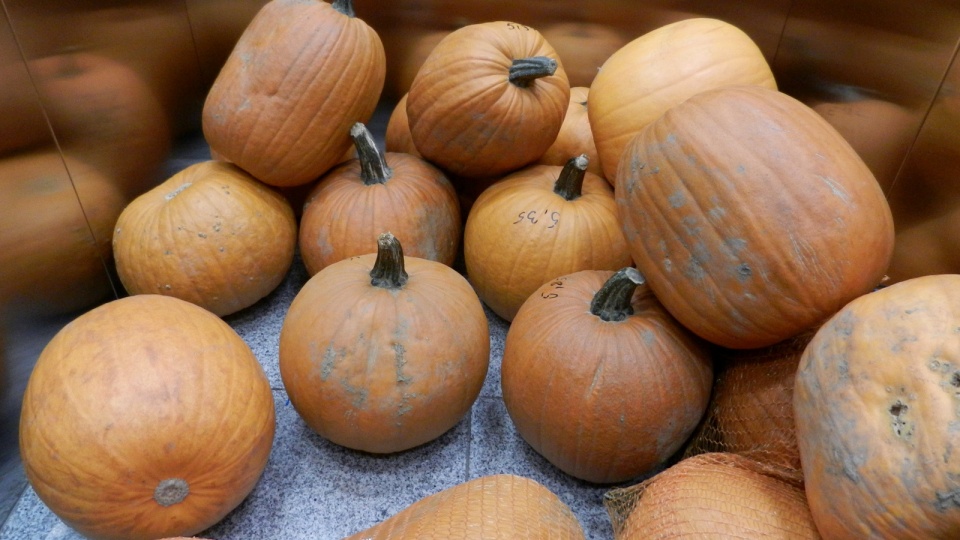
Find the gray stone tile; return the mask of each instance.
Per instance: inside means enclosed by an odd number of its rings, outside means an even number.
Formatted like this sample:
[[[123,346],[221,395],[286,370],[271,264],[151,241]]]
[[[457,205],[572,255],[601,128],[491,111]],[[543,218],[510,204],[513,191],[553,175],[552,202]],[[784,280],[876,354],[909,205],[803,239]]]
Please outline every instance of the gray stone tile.
[[[616,485],[599,485],[581,481],[563,472],[551,464],[528,445],[517,432],[510,418],[502,399],[498,397],[482,397],[474,406],[472,411],[469,479],[494,474],[514,474],[532,479],[542,484],[553,492],[574,511],[582,524],[587,540],[608,540],[613,537],[612,526],[608,515],[602,503],[603,495]],[[629,482],[621,485],[628,485],[634,482]]]

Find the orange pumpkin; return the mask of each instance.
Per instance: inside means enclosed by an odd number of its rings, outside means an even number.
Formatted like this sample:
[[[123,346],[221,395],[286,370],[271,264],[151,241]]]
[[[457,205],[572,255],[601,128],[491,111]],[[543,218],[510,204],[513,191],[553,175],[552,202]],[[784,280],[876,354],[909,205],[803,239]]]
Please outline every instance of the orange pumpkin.
[[[222,316],[249,307],[275,289],[285,277],[293,261],[297,240],[297,226],[292,209],[285,198],[232,164],[220,161],[206,161],[191,165],[131,202],[119,216],[113,236],[113,252],[118,276],[129,294],[162,294],[187,300]]]
[[[467,281],[453,269],[439,262],[404,256],[399,242],[391,233],[378,236],[378,252],[350,258],[330,265],[309,279],[292,302],[280,331],[279,364],[283,384],[295,409],[311,429],[338,445],[373,453],[399,452],[432,441],[453,427],[467,413],[478,396],[488,368],[490,342],[487,321],[482,305]]]
[[[554,141],[562,123],[569,100],[569,84],[555,52],[538,31],[525,25],[506,21],[471,24],[453,31],[438,43],[424,61],[407,94],[407,111],[412,138],[417,149],[425,158],[451,174],[471,178],[483,178],[499,176],[536,161]]]
[[[605,178],[614,178],[623,152],[633,136],[671,107],[700,92],[729,85],[753,84],[775,89],[776,85],[772,72],[761,51],[748,35],[735,26],[720,20],[708,18],[689,18],[665,25],[634,39],[613,53],[606,61],[590,86],[588,113]]]
[[[390,114],[386,128],[384,141],[386,151],[391,152],[402,152],[421,157],[414,144],[410,132],[409,121],[406,110],[407,94],[404,94],[396,104]]]
[[[621,230],[612,188],[604,179],[586,171],[588,159],[582,155],[568,161],[565,166],[535,165],[509,175],[486,189],[472,205],[464,229],[464,257],[467,275],[482,300],[499,316],[510,321],[527,298],[544,283],[556,277],[582,270],[616,270],[632,263]]]
[[[249,494],[264,470],[272,446],[275,427],[273,395],[267,377],[250,348],[226,323],[206,310],[179,299],[157,295],[139,295],[109,302],[81,315],[58,332],[43,350],[30,376],[23,398],[19,437],[25,472],[38,497],[65,523],[87,537],[105,539],[154,538],[195,534],[217,523]]]
[[[850,300],[878,286],[890,261],[893,245],[893,226],[890,209],[882,191],[864,162],[832,126],[807,106],[781,92],[757,86],[730,86],[698,94],[664,114],[638,134],[626,149],[615,184],[620,216],[633,259],[662,303],[682,323],[702,337],[727,348],[742,349],[767,346],[791,338],[823,322]]]
[[[587,171],[599,176],[603,176],[589,121],[587,108],[589,89],[585,87],[572,87],[570,91],[570,100],[568,108],[559,132],[555,140],[537,162],[538,164],[555,165],[564,165],[570,157],[582,154],[588,158]],[[612,177],[608,180],[612,185]]]
[[[372,136],[363,124],[357,123],[350,132],[360,156],[327,173],[308,195],[301,220],[299,240],[300,254],[310,276],[333,263],[354,256],[377,251],[376,235],[380,231],[389,230],[403,242],[409,255],[452,265],[457,255],[462,230],[459,203],[455,190],[440,170],[420,158],[404,153],[381,153],[376,146]]]
[[[514,475],[501,474],[479,477],[459,484],[424,498],[377,525],[352,535],[344,540],[415,540],[429,538],[456,540],[478,540],[491,538],[514,539],[548,538],[552,540],[581,540],[585,538],[581,525],[572,510],[555,494],[534,480]]]
[[[960,390],[960,322],[956,307],[960,301],[960,275],[942,274],[905,280],[852,300],[817,331],[800,360],[794,391],[794,410],[805,489],[814,519],[824,539],[864,538],[939,539],[960,538],[960,453],[954,452],[960,445],[957,419]]]
[[[335,0],[331,3],[318,0],[297,1],[273,0],[264,5],[244,31],[207,94],[202,113],[203,134],[212,149],[265,183],[276,186],[295,186],[313,181],[339,162],[350,146],[349,129],[355,123],[369,120],[381,95],[386,71],[383,46],[376,32],[354,14],[351,0]]]
[[[707,346],[675,321],[652,295],[635,268],[628,267],[617,272],[586,270],[563,276],[543,285],[525,301],[508,329],[502,358],[501,379],[504,404],[519,433],[534,449],[567,474],[594,483],[623,482],[655,470],[680,449],[697,426],[706,409],[713,380],[712,364]]]

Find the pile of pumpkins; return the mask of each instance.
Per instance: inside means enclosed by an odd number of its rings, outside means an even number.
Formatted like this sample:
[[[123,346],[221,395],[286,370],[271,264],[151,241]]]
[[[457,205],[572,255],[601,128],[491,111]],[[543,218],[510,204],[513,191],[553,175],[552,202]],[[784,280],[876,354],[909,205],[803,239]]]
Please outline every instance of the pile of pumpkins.
[[[38,496],[67,524],[90,538],[156,538],[201,533],[246,498],[265,467],[275,430],[273,397],[262,367],[222,317],[253,305],[281,283],[299,253],[310,277],[289,308],[278,340],[283,385],[300,417],[321,436],[357,451],[392,454],[433,441],[469,412],[487,375],[490,347],[485,305],[510,324],[502,359],[502,397],[517,431],[534,449],[568,475],[597,484],[620,484],[649,476],[613,516],[617,538],[670,538],[685,534],[791,538],[943,538],[960,536],[960,453],[954,454],[960,405],[960,320],[955,308],[960,276],[928,276],[880,288],[893,249],[893,223],[886,200],[870,171],[849,144],[815,111],[779,90],[761,52],[743,31],[721,20],[694,17],[655,29],[613,51],[588,87],[570,87],[561,58],[537,29],[505,20],[466,25],[437,40],[390,117],[383,153],[366,126],[382,94],[388,54],[376,32],[355,15],[351,1],[271,1],[252,19],[207,95],[201,122],[214,159],[188,167],[127,205],[117,222],[112,243],[117,272],[129,296],[93,309],[66,326],[41,353],[25,393],[20,435],[26,473]],[[584,537],[565,503],[531,480],[502,474],[473,480],[429,497],[356,538],[413,538],[417,531],[453,538]],[[802,336],[804,346],[792,349],[774,398],[789,404],[786,418],[773,418],[758,396],[744,418],[722,419],[760,429],[742,441],[719,441],[714,451],[674,460],[705,419],[718,374],[732,371],[737,351],[766,351]],[[772,464],[723,450],[764,446],[765,422],[786,422],[786,459]]]

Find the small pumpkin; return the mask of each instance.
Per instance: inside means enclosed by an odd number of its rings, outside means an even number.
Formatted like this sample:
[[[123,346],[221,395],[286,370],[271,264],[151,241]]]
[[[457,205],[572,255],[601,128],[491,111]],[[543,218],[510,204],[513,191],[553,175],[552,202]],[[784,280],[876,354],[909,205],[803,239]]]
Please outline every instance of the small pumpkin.
[[[18,437],[26,476],[39,498],[65,523],[86,537],[104,539],[155,538],[195,534],[217,523],[250,493],[266,466],[275,431],[274,397],[266,376],[251,349],[231,327],[210,312],[185,301],[160,295],[138,295],[111,301],[81,315],[60,330],[43,349],[26,385]]]
[[[432,49],[411,84],[406,106],[412,138],[417,149],[425,158],[451,174],[468,178],[484,178],[500,176],[536,161],[554,141],[562,123],[569,100],[569,84],[556,53],[539,32],[531,27],[508,21],[495,21],[468,25],[451,32]]]
[[[351,0],[335,0],[331,3],[318,0],[272,0],[264,5],[244,31],[207,94],[202,113],[202,130],[211,149],[267,184],[288,187],[312,182],[338,163],[351,144],[348,132],[353,123],[368,121],[375,109],[384,85],[386,62],[382,43],[375,30],[355,16]]]
[[[291,206],[283,196],[232,164],[211,159],[190,165],[128,204],[117,219],[112,241],[117,273],[126,291],[131,294],[162,294],[187,300],[222,316],[228,315],[250,306],[275,289],[285,277],[293,262],[297,241],[297,225]]]
[[[341,260],[325,268],[309,279],[292,302],[280,331],[279,364],[283,384],[295,409],[309,427],[328,440],[345,447],[373,453],[399,452],[432,441],[453,427],[467,413],[478,396],[488,368],[490,344],[487,320],[481,303],[467,281],[453,269],[436,261],[404,256],[399,240],[388,232],[378,236],[378,252]]]
[[[707,345],[674,320],[644,285],[642,276],[632,266],[616,271],[585,270],[562,276],[543,285],[525,301],[508,329],[502,358],[501,383],[505,406],[520,435],[539,453],[567,474],[594,483],[620,483],[655,470],[680,449],[698,425],[709,401],[713,379],[712,363]]]
[[[942,274],[904,280],[852,300],[818,330],[802,355],[796,377],[793,403],[804,483],[814,520],[824,539],[864,538],[943,539],[960,537],[960,455],[955,451],[960,442],[956,419],[960,397],[960,321],[956,307],[960,301],[960,275]]]
[[[388,119],[384,139],[386,152],[402,152],[421,157],[414,144],[410,132],[409,121],[406,110],[407,94],[404,94],[395,105]]]
[[[671,107],[700,92],[729,85],[756,85],[776,90],[773,73],[760,49],[748,35],[736,26],[718,19],[694,17],[664,25],[634,39],[616,51],[605,61],[590,87],[588,113],[605,178],[614,178],[623,152],[633,136]]]
[[[602,177],[586,172],[588,161],[585,155],[569,159],[564,166],[534,165],[508,175],[482,192],[471,207],[464,229],[464,256],[466,273],[481,299],[498,315],[508,321],[512,320],[525,300],[544,283],[556,277],[582,270],[617,270],[632,263],[621,230],[612,188]]]
[[[325,174],[307,197],[300,224],[299,243],[301,256],[310,276],[333,263],[352,256],[377,252],[377,233],[388,229],[404,242],[408,255],[438,261],[451,267],[457,257],[462,230],[459,202],[455,190],[442,171],[420,158],[406,153],[380,152],[366,127],[358,122],[350,131],[360,156]]]
[[[777,538],[795,540],[820,540],[802,488],[768,473],[763,466],[741,455],[724,453],[707,453],[685,459],[638,485],[611,490],[604,498],[604,503],[613,518],[615,540],[637,540],[651,538],[701,538],[718,540],[732,538]]]
[[[519,539],[547,538],[557,540],[581,540],[585,538],[581,524],[569,506],[550,490],[534,480],[510,474],[498,474],[471,479],[424,498],[382,522],[349,537],[344,540],[413,540],[425,538],[441,538],[453,540],[481,540],[490,538]]]
[[[582,154],[588,158],[587,171],[602,177],[603,173],[599,160],[588,117],[587,108],[589,88],[585,87],[572,87],[570,91],[570,102],[560,130],[555,140],[536,163],[542,164],[563,166],[570,157]],[[612,177],[607,181],[612,184]]]
[[[703,92],[674,107],[641,131],[626,148],[615,184],[620,217],[633,259],[662,303],[681,323],[711,342],[732,349],[758,348],[782,341],[819,325],[852,299],[873,289],[881,282],[893,250],[893,222],[887,200],[869,169],[842,136],[810,107],[781,92],[757,86],[730,86]]]

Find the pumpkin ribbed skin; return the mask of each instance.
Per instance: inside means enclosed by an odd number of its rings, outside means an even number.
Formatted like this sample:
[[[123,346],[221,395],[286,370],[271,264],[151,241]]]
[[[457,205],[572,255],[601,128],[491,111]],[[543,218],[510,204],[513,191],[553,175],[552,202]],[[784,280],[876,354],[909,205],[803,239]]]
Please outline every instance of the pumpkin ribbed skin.
[[[307,197],[300,223],[299,241],[300,253],[309,275],[313,275],[333,263],[353,256],[377,252],[377,234],[388,230],[401,241],[407,255],[437,261],[452,267],[457,255],[462,231],[459,199],[453,186],[439,169],[419,157],[400,152],[379,153],[375,148],[367,147],[360,158],[343,164],[324,175]],[[366,182],[361,160],[380,160],[387,170],[384,177]]]
[[[296,186],[315,180],[339,162],[350,146],[349,129],[354,123],[369,121],[383,90],[386,68],[385,51],[377,33],[362,20],[342,13],[333,4],[318,0],[272,0],[264,5],[244,31],[208,92],[202,113],[203,133],[212,150],[267,184],[278,186]]]
[[[883,538],[912,539],[944,539],[960,537],[960,459],[957,415],[960,384],[960,276],[947,274],[908,279],[853,300],[818,330],[800,360],[794,393],[797,432],[806,490],[815,522],[825,539]]]
[[[621,230],[612,188],[603,178],[588,172],[583,173],[582,194],[570,200],[554,191],[564,167],[548,165],[534,165],[511,174],[484,190],[471,207],[464,229],[464,256],[467,275],[482,300],[499,316],[509,321],[513,319],[523,302],[539,287],[553,278],[582,270],[617,270],[632,263]]]
[[[601,168],[588,117],[587,108],[589,89],[585,87],[573,87],[570,91],[570,100],[568,108],[559,132],[555,140],[536,163],[541,164],[563,166],[571,156],[585,154],[589,160],[587,171],[602,177],[603,173]]]
[[[893,251],[893,225],[889,205],[869,169],[835,129],[807,106],[780,92],[755,86],[737,86],[704,92],[671,109],[637,135],[627,148],[615,184],[622,226],[635,262],[662,303],[684,325],[708,340],[727,348],[755,348],[774,344],[820,324],[852,299],[871,290],[881,281]]]
[[[218,522],[248,495],[264,470],[272,445],[275,427],[273,394],[264,372],[250,348],[225,322],[202,308],[178,299],[157,295],[137,295],[113,301],[85,313],[59,331],[42,351],[25,389],[20,426],[20,449],[27,477],[41,500],[68,525],[89,538],[131,540],[195,534]],[[188,493],[178,502],[177,491],[185,485]]]
[[[797,540],[819,540],[818,534],[801,488],[764,473],[763,468],[745,457],[733,454],[711,453],[687,458],[636,487],[626,489],[616,497],[636,499],[636,506],[615,529],[616,540],[660,540],[690,538],[710,540],[773,538]]]
[[[353,535],[344,540],[402,540],[435,539],[464,540],[509,539],[580,540],[584,538],[582,527],[571,509],[551,491],[534,480],[509,474],[503,474],[475,478],[424,498],[377,525]]]
[[[689,18],[663,26],[634,39],[613,53],[603,64],[590,86],[589,117],[605,178],[614,178],[621,155],[633,136],[671,107],[700,92],[729,85],[758,85],[776,90],[776,84],[771,70],[758,46],[739,28],[723,21],[709,18]]]
[[[120,215],[113,235],[113,249],[118,275],[129,294],[162,294],[187,300],[222,316],[250,306],[277,288],[292,264],[297,241],[297,226],[292,209],[284,197],[233,165],[219,161],[207,161],[191,165],[131,202]]]
[[[385,147],[387,152],[402,152],[421,157],[412,140],[406,108],[407,94],[404,94],[396,104],[389,117],[385,132],[384,141]]]
[[[468,25],[451,32],[438,43],[424,61],[408,91],[406,108],[413,141],[421,155],[451,174],[468,178],[486,178],[499,176],[536,161],[554,141],[562,123],[569,101],[569,83],[553,49],[535,29],[506,20]],[[525,88],[509,81],[512,61],[543,56],[558,62],[555,73],[531,80]]]
[[[371,270],[380,266],[383,244],[379,252],[345,259],[328,266],[309,279],[297,295],[286,314],[280,335],[279,364],[282,381],[294,407],[310,428],[337,445],[373,453],[399,452],[433,440],[454,426],[467,413],[478,396],[488,369],[490,344],[487,320],[481,304],[467,281],[453,269],[441,263],[400,254],[408,277],[403,285],[387,287],[373,285]]]
[[[678,450],[696,428],[709,400],[714,375],[707,347],[672,318],[643,284],[615,293],[621,295],[623,320],[607,320],[592,312],[592,300],[611,278],[625,280],[621,272],[585,270],[557,278],[539,288],[520,308],[507,333],[501,369],[501,382],[505,406],[520,435],[539,453],[569,475],[595,483],[611,483],[629,480],[659,467]]]

